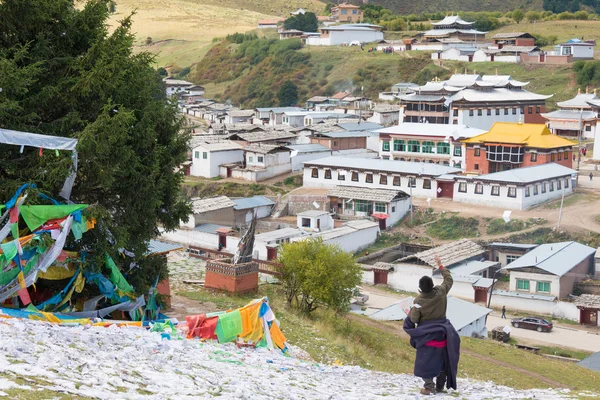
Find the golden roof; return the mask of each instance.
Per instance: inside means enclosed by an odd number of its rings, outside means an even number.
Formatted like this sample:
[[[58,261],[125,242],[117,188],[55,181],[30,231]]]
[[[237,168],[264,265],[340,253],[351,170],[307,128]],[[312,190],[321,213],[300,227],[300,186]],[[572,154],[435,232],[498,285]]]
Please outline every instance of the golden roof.
[[[463,143],[497,143],[519,145],[537,148],[555,148],[572,146],[576,143],[556,135],[552,134],[546,125],[542,124],[531,124],[496,122],[489,132],[464,140]]]

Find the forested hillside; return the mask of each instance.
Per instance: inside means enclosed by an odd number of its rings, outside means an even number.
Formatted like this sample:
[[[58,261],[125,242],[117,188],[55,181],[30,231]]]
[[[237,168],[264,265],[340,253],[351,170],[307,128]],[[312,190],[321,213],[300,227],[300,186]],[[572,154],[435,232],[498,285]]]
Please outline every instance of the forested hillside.
[[[429,0],[413,1],[391,0],[370,0],[368,4],[381,6],[396,13],[403,14],[417,14],[427,12],[435,12],[480,11],[496,11],[505,12],[516,9],[531,10],[542,10],[542,4],[543,0],[489,0],[485,1],[477,0]],[[348,2],[356,4],[362,4],[362,0],[349,0]]]

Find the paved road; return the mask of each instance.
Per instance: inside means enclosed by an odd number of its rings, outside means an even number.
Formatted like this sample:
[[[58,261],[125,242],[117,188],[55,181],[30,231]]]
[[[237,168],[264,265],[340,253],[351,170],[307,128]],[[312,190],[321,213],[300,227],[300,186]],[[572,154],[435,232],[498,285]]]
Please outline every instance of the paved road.
[[[517,328],[513,328],[510,324],[510,317],[506,320],[501,319],[499,316],[489,315],[487,321],[487,327],[490,332],[494,327],[507,325],[511,327],[511,337],[515,338],[518,342],[521,339],[529,344],[533,345],[537,344],[542,345],[557,345],[563,347],[568,347],[581,350],[596,352],[600,351],[600,335],[589,333],[587,331],[563,327],[554,327],[551,332],[539,332],[532,330]]]

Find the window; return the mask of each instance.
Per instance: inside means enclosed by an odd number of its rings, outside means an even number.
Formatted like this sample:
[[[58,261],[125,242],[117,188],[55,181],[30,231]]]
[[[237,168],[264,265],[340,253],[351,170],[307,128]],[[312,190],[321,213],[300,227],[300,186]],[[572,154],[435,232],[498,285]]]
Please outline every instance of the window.
[[[424,179],[423,182],[423,188],[426,189],[431,189],[431,180],[429,179]]]
[[[380,175],[380,179],[379,183],[383,185],[387,185],[387,175],[380,174],[382,175]]]
[[[469,111],[469,116],[474,116],[474,111],[475,110],[471,109]]]
[[[512,108],[512,114],[515,115],[517,114],[517,108]]]
[[[194,156],[197,160],[198,159],[200,158],[200,153],[199,151],[195,151]]]
[[[406,151],[406,142],[403,140],[394,140],[393,145],[394,151]]]
[[[500,194],[500,186],[496,185],[495,185],[491,187],[491,195],[494,196],[499,196]]]
[[[483,184],[481,183],[476,183],[475,186],[475,191],[474,189],[475,194],[483,194]]]
[[[318,170],[317,168],[313,168],[312,170],[311,177],[314,178],[318,178],[319,172],[318,174]],[[250,162],[252,162],[252,158],[250,156]]]
[[[248,162],[251,163],[253,162],[253,157],[251,156],[249,157],[248,158]],[[314,171],[314,169],[312,170]],[[312,173],[314,174],[314,172]]]
[[[324,178],[327,179],[331,179],[331,171],[330,169],[326,169],[325,172]]]
[[[454,117],[458,117],[458,109],[454,108],[456,109],[453,109],[453,115]]]
[[[557,190],[561,190],[562,186],[562,182],[559,178],[559,180],[557,180]]]
[[[544,193],[546,193],[547,189],[546,182],[542,183],[542,188],[541,192]]]
[[[542,282],[538,281],[537,284],[537,292],[548,293],[550,293],[550,282]]]
[[[386,203],[375,202],[375,212],[386,213],[387,211],[387,207]]]
[[[334,147],[337,147],[338,146],[338,142],[336,141],[334,141],[333,144]]]
[[[339,173],[338,171],[338,175],[337,179],[340,181],[345,181],[345,172],[344,174],[341,170]]]
[[[564,158],[566,161],[569,157],[569,155],[568,151],[564,151]]]
[[[508,190],[508,197],[515,198],[517,197],[517,192],[516,187],[509,187]]]
[[[355,200],[355,211],[358,212],[365,212],[370,214],[371,212],[372,207],[372,203],[371,201],[361,200]]]
[[[590,130],[591,132],[591,126],[589,125],[585,127],[585,130],[589,132]]]
[[[464,193],[468,192],[467,191],[467,186],[466,182],[462,182],[458,184],[460,185],[459,186],[458,191]]]
[[[507,254],[506,259],[507,264],[513,263],[512,262],[517,260],[520,257],[517,255],[508,255]]]
[[[347,10],[346,9],[342,9],[341,12],[341,14],[345,14],[343,15],[347,14]]]
[[[310,228],[311,224],[311,219],[309,218],[301,218],[301,226],[304,227]]]
[[[448,143],[440,142],[437,145],[437,153],[440,154],[449,155],[450,153],[450,146]]]
[[[528,109],[528,114],[532,114],[533,112],[533,107],[529,106]]]
[[[355,9],[353,10],[352,11],[353,14],[357,14],[358,10]]]
[[[531,156],[530,161],[532,162],[536,162],[537,160],[537,154],[536,152],[532,152],[530,158]]]
[[[562,157],[562,153],[560,151],[558,154],[558,161],[561,161]]]
[[[416,178],[412,177],[409,177],[408,180],[409,187],[414,188],[416,187]]]
[[[453,122],[454,125],[457,125],[458,124],[458,120],[454,119]]]
[[[569,188],[569,178],[565,178],[564,186],[565,188]]]
[[[482,109],[478,109],[478,116],[482,116],[483,114],[483,110]]]
[[[497,107],[495,111],[495,115],[500,115],[500,109],[498,108]]]
[[[408,152],[413,152],[417,153],[420,152],[420,141],[410,140],[408,142]]]
[[[373,174],[366,174],[365,178],[365,182],[368,183],[373,183]]]
[[[475,148],[474,151],[474,156],[480,156],[480,148]]]
[[[390,142],[388,141],[383,141],[382,144],[382,151],[389,152],[390,150]]]
[[[394,176],[393,179],[393,185],[396,186],[400,186],[401,184],[400,177],[398,176]]]
[[[394,207],[393,205],[391,208],[391,213],[395,213],[396,209],[395,205]]]
[[[540,112],[540,106],[536,106],[536,114],[539,114]]]
[[[527,280],[517,279],[517,290],[525,291],[529,291],[530,289],[529,280]]]
[[[455,146],[454,149],[454,156],[460,157],[461,155],[462,157],[462,147],[460,146]]]
[[[525,189],[525,197],[530,197],[530,188],[528,185]]]
[[[554,182],[552,181],[550,182],[549,183],[549,191],[552,192],[554,191]]]
[[[474,164],[474,170],[479,170],[479,164]]]
[[[508,115],[509,114],[509,110],[510,109],[506,108],[504,110],[504,115]]]
[[[352,172],[352,175],[351,180],[355,182],[358,182],[359,178],[358,177],[358,172]]]
[[[555,160],[555,155],[553,152],[551,155],[551,162],[554,162]]]
[[[424,141],[422,144],[422,152],[424,153],[428,153],[432,154],[433,153],[433,149],[435,145],[433,142],[429,141]]]
[[[264,161],[264,157],[262,156],[258,156],[257,158],[259,163],[265,162]]]
[[[533,195],[538,195],[538,186],[536,183],[533,187]]]
[[[490,116],[492,115],[492,110],[491,109],[487,109],[487,115]]]

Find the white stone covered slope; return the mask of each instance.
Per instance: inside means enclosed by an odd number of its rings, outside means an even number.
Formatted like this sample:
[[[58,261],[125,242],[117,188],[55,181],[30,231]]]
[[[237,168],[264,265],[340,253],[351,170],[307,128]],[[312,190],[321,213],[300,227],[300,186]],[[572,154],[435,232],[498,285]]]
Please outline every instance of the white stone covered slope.
[[[239,350],[232,344],[220,345],[192,340],[169,340],[161,338],[161,334],[136,328],[62,327],[36,321],[0,320],[0,395],[6,396],[9,389],[30,390],[49,389],[57,392],[103,399],[200,399],[218,396],[227,399],[402,399],[419,399],[418,391],[422,381],[409,375],[397,375],[373,372],[357,367],[326,366],[285,357],[279,353],[266,350]],[[536,390],[520,391],[488,383],[459,378],[459,393],[437,394],[434,399],[522,399],[526,398],[555,399],[570,398],[577,395],[566,390]]]

